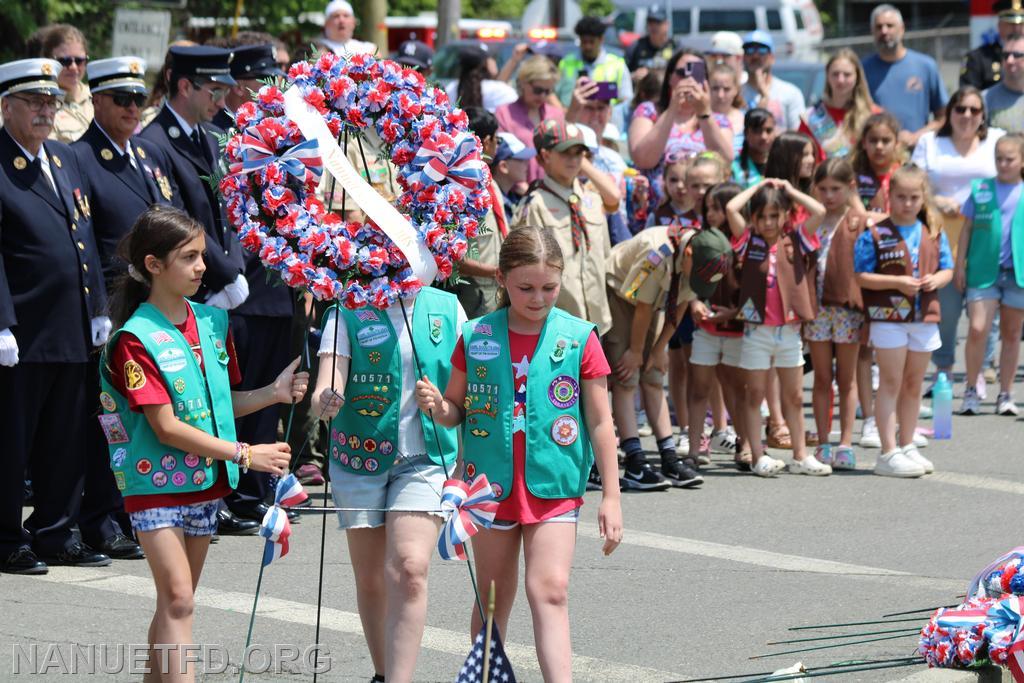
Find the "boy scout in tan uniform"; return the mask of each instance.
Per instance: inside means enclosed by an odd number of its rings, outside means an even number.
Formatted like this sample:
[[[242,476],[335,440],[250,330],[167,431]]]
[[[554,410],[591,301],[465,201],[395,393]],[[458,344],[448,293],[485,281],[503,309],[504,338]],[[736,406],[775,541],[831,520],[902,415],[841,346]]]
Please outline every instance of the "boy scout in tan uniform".
[[[523,200],[511,229],[528,225],[551,228],[563,254],[565,264],[557,306],[576,316],[595,323],[601,336],[610,329],[612,324],[605,284],[606,262],[610,248],[607,222],[601,198],[595,191],[584,190],[577,178],[583,153],[586,149],[582,132],[574,124],[548,119],[538,124],[534,131],[534,144],[547,176],[534,184]],[[564,167],[573,169],[568,177],[556,178]]]

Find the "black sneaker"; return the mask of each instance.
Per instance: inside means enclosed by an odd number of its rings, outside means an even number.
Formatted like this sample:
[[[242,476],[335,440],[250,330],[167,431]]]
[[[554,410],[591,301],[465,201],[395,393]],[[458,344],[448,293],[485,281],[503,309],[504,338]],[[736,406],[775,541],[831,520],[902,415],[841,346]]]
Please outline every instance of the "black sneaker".
[[[686,460],[682,460],[671,458],[665,458],[662,462],[661,472],[671,485],[675,487],[686,488],[691,488],[699,486],[704,482],[703,478],[696,470],[691,463]]]
[[[41,556],[40,559],[50,566],[102,567],[110,565],[112,561],[110,557],[102,553],[97,552],[90,547],[80,542],[73,542],[72,544],[54,556]]]
[[[655,491],[668,489],[670,485],[661,475],[654,471],[650,464],[643,460],[626,463],[623,477],[620,478],[620,488],[644,491]]]
[[[586,486],[586,491],[599,491],[603,489],[602,481],[596,465],[591,469]]]

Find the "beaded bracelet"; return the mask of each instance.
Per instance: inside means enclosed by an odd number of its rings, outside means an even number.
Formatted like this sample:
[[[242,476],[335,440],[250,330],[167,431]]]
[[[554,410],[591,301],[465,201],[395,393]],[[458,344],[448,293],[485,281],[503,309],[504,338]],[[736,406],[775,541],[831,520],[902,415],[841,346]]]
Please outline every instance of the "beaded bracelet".
[[[251,455],[251,446],[247,443],[238,441],[235,445],[235,454],[231,461],[235,464],[238,465],[242,468],[243,473],[248,472],[252,460]]]

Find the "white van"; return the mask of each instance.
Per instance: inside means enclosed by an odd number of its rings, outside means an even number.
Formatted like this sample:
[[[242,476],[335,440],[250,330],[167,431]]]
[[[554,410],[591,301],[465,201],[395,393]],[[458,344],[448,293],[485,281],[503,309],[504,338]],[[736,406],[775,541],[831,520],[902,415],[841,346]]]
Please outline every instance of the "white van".
[[[680,45],[702,50],[709,48],[712,35],[719,31],[732,31],[742,36],[756,29],[768,31],[774,39],[776,55],[780,59],[804,61],[819,61],[819,44],[823,38],[823,29],[819,13],[812,0],[716,0],[711,7],[702,7],[692,0],[657,0],[671,15],[673,34]],[[653,4],[651,0],[614,0],[615,11],[612,16],[612,24],[624,46],[644,34],[648,8]]]

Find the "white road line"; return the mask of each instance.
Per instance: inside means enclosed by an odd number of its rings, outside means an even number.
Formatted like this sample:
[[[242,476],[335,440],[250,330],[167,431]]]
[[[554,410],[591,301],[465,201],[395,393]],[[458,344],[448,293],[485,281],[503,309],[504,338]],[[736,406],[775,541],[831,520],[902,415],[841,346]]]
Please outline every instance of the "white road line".
[[[150,577],[114,574],[98,569],[51,567],[48,574],[36,578],[45,581],[155,600],[155,591]],[[683,679],[685,675],[573,654],[573,677],[583,680],[658,681]],[[263,594],[258,609],[259,619],[271,619],[288,623],[315,626],[315,605],[277,598]],[[250,613],[253,597],[252,593],[228,591],[201,586],[195,598],[196,605],[246,615]],[[471,644],[467,633],[426,626],[421,647],[462,657],[468,653]],[[326,629],[359,636],[363,634],[358,614],[324,606],[321,615],[321,626]],[[505,643],[506,653],[517,669],[539,674],[535,648],[515,643]]]
[[[940,578],[923,577],[900,571],[780,553],[735,545],[728,545],[694,539],[684,538],[649,532],[626,529],[623,543],[659,550],[708,557],[786,571],[840,575],[853,578],[897,580],[901,583],[918,585],[929,588],[963,589],[965,581]],[[589,523],[579,523],[579,532],[581,536],[595,539],[599,538],[597,526]]]
[[[988,491],[993,491],[1017,495],[1024,495],[1024,484],[1011,481],[952,472],[940,472],[925,477],[925,481],[931,481],[958,486]]]

